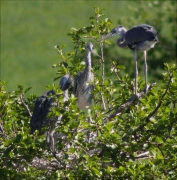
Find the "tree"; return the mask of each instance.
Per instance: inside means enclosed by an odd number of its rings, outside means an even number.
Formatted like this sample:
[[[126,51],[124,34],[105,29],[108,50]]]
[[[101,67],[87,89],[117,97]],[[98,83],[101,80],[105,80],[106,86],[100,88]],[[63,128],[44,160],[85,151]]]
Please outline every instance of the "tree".
[[[141,77],[139,77],[139,83],[140,99],[138,100],[133,94],[133,79],[128,75],[120,75],[125,68],[116,61],[111,59],[108,48],[104,50],[104,44],[101,40],[102,35],[106,34],[110,30],[112,23],[108,18],[104,18],[103,10],[94,6],[94,16],[90,18],[91,25],[79,29],[73,28],[69,34],[74,44],[74,52],[64,52],[64,46],[61,45],[56,47],[60,56],[61,62],[52,66],[58,70],[55,80],[68,73],[74,76],[83,69],[82,57],[85,52],[86,39],[92,40],[98,53],[94,52],[93,57],[93,71],[95,75],[93,93],[94,105],[89,107],[86,111],[78,111],[75,99],[72,94],[67,102],[62,102],[61,90],[54,84],[46,88],[53,89],[56,93],[58,106],[53,108],[49,115],[52,120],[62,114],[62,121],[55,130],[59,135],[62,134],[64,138],[58,138],[56,146],[58,152],[53,152],[46,144],[44,136],[38,136],[38,131],[33,135],[29,135],[29,120],[37,97],[33,94],[26,98],[25,94],[30,88],[25,89],[20,85],[15,92],[7,92],[5,88],[6,83],[1,80],[0,89],[0,123],[1,143],[0,147],[1,165],[1,179],[105,179],[176,179],[176,171],[177,167],[176,154],[176,149],[177,137],[176,130],[177,110],[176,106],[177,102],[177,68],[175,64],[169,65],[165,62],[164,66],[165,72],[161,81],[150,85],[146,95],[143,90],[145,84]],[[105,57],[110,57],[106,60],[110,61],[110,70],[105,74]],[[50,125],[43,129],[51,129]],[[88,123],[88,117],[92,119]]]

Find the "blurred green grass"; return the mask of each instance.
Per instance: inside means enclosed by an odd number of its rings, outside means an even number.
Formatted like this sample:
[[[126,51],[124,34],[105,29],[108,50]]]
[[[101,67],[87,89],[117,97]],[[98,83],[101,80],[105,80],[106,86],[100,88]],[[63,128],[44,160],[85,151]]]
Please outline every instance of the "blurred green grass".
[[[45,91],[45,85],[51,84],[56,76],[56,71],[58,70],[52,68],[52,65],[57,63],[61,60],[53,46],[58,45],[67,44],[66,51],[73,51],[73,43],[67,35],[72,27],[78,28],[90,25],[89,17],[94,15],[93,8],[96,5],[101,8],[105,8],[104,14],[110,19],[111,19],[114,25],[118,25],[119,18],[126,17],[132,17],[136,15],[134,9],[141,5],[139,2],[131,1],[1,1],[1,79],[8,82],[7,86],[7,90],[11,91],[15,90],[17,85],[22,85],[26,88],[31,87],[30,93],[34,93],[39,95]],[[126,51],[125,56],[133,58],[131,51]],[[164,29],[164,34],[169,34],[168,29]],[[115,39],[111,39],[110,41],[115,44]],[[141,24],[137,22],[135,17],[135,24]],[[127,7],[131,7],[128,11]],[[126,21],[125,27],[128,23]],[[130,28],[133,25],[129,25]]]

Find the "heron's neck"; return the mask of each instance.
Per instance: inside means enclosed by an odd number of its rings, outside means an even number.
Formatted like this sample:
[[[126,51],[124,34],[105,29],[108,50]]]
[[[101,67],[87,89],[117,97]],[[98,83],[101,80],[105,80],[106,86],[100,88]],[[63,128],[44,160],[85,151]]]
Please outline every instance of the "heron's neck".
[[[87,50],[86,58],[85,61],[86,65],[85,70],[86,72],[90,72],[91,70],[91,52]]]
[[[120,37],[117,41],[117,45],[122,48],[128,47],[127,46],[127,44],[125,40],[125,34],[127,31],[123,26],[120,31]]]
[[[124,38],[119,38],[117,42],[117,45],[122,48],[126,48],[127,46],[127,44]]]

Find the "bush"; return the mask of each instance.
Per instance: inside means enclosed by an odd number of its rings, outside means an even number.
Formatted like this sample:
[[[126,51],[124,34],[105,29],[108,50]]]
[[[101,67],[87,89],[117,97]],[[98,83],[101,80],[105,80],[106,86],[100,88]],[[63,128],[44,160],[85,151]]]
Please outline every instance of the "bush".
[[[84,111],[77,110],[76,99],[71,93],[69,100],[65,102],[62,101],[61,91],[56,85],[48,86],[48,89],[55,89],[58,106],[53,108],[49,115],[52,119],[62,114],[62,121],[54,131],[64,135],[64,138],[59,138],[56,145],[57,152],[51,150],[46,144],[44,135],[39,136],[37,131],[34,135],[29,135],[29,122],[36,98],[34,94],[25,99],[25,94],[30,88],[25,89],[20,85],[15,92],[7,92],[5,88],[6,83],[1,80],[0,89],[0,123],[1,143],[0,147],[1,165],[1,179],[109,179],[176,179],[176,173],[177,163],[176,158],[177,146],[176,122],[177,116],[177,69],[175,65],[164,64],[165,73],[163,73],[161,82],[150,84],[147,95],[143,90],[145,84],[141,77],[138,78],[140,97],[139,101],[133,94],[133,79],[128,75],[119,76],[125,67],[120,65],[109,57],[110,66],[110,70],[105,73],[105,57],[108,57],[110,51],[104,49],[104,42],[101,42],[101,37],[111,29],[112,23],[108,18],[104,18],[103,10],[96,7],[94,9],[94,16],[90,18],[91,25],[78,29],[73,28],[69,34],[74,44],[74,52],[64,52],[64,46],[56,46],[61,59],[60,63],[52,66],[58,68],[58,76],[55,80],[66,74],[71,74],[74,76],[83,69],[84,64],[81,61],[85,52],[86,39],[92,40],[96,50],[93,55],[93,71],[95,75],[93,94],[94,104]],[[51,130],[50,125],[44,129]]]

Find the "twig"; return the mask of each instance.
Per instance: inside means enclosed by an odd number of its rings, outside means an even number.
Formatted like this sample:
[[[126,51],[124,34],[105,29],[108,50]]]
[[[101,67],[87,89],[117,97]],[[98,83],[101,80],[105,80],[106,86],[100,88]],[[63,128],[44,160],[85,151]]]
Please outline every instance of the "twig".
[[[130,106],[137,100],[137,96],[136,95],[132,95],[127,101],[118,107],[117,107],[115,111],[107,117],[104,121],[105,123],[112,119],[113,118],[120,115],[121,114],[123,113],[121,112]],[[145,89],[139,93],[139,98],[141,98],[146,94]],[[152,83],[148,88],[148,91],[152,89],[153,85],[154,87],[156,83]]]
[[[100,43],[101,56],[102,64],[102,84],[104,84],[105,70],[105,66],[103,52],[103,44],[101,41]],[[103,109],[106,110],[105,99],[104,101],[104,97],[101,93],[102,103]]]
[[[164,174],[168,174],[169,172],[177,169],[177,165],[173,167],[174,168],[168,169],[163,171]]]
[[[22,103],[25,107],[30,117],[32,117],[32,115],[28,106],[24,101],[24,95],[23,92],[20,96],[20,99]]]
[[[149,151],[148,151],[146,152],[145,152],[141,154],[139,154],[135,157],[134,158],[134,159],[138,160],[147,159],[153,158],[154,157],[150,155]],[[127,160],[132,159],[132,157],[128,155],[126,155],[126,158]]]
[[[136,158],[140,158],[149,157],[149,151],[143,153],[142,154],[138,154]]]
[[[1,135],[6,138],[8,139],[9,138],[7,134],[5,132],[3,124],[0,123],[0,135]]]

